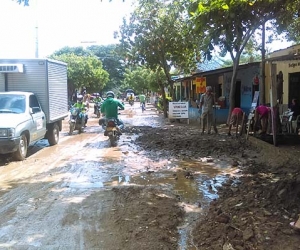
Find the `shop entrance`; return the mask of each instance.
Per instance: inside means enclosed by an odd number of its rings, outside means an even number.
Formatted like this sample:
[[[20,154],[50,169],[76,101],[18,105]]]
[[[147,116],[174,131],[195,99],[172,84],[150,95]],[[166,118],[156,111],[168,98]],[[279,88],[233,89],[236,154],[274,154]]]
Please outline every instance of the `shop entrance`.
[[[298,73],[290,73],[289,76],[289,90],[288,101],[288,105],[290,105],[293,98],[296,98],[298,101],[299,103],[300,99],[300,72],[296,72]]]
[[[235,107],[240,107],[241,103],[241,82],[239,79],[237,82],[236,80],[236,85],[235,100]]]

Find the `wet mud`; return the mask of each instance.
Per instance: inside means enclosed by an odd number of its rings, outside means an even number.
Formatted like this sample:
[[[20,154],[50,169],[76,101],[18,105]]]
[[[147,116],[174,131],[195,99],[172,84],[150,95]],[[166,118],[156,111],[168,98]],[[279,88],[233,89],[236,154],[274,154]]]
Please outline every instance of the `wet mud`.
[[[200,135],[198,126],[167,121],[150,105],[146,105],[146,111],[142,112],[138,102],[132,107],[126,104],[126,109],[122,111],[120,117],[125,123],[123,134],[115,147],[111,147],[107,137],[105,137],[96,117],[90,111],[88,125],[81,135],[76,130],[72,136],[68,135],[68,122],[64,122],[58,146],[50,147],[45,140],[30,146],[27,160],[20,162],[12,162],[9,155],[1,157],[0,168],[0,194],[2,215],[0,219],[0,249],[154,249],[178,249],[182,250],[207,249],[298,249],[299,237],[288,225],[290,221],[295,219],[299,210],[298,166],[286,153],[276,154],[286,156],[285,161],[276,161],[276,157],[264,147],[242,138],[228,137],[225,128],[220,127],[219,134]],[[283,166],[288,162],[293,168]]]

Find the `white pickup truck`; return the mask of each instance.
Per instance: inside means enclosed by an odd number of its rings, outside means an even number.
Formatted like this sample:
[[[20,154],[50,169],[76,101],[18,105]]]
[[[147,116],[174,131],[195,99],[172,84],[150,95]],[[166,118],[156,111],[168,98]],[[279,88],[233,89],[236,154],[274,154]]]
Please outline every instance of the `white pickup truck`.
[[[47,139],[50,145],[54,145],[58,143],[59,139],[59,133],[62,129],[62,120],[68,116],[67,77],[67,65],[61,62],[44,59],[0,59],[0,154],[12,153],[14,160],[23,160],[26,158],[28,146],[42,139]]]

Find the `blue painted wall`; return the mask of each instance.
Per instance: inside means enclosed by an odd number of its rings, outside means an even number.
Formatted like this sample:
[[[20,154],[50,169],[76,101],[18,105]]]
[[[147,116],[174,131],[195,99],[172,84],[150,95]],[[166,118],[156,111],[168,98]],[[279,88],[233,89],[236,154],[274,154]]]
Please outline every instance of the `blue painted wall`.
[[[259,65],[255,65],[251,66],[246,69],[239,69],[237,77],[237,81],[241,81],[241,91],[240,95],[241,101],[241,108],[247,113],[248,113],[251,107],[251,105],[253,97],[253,90],[254,86],[253,84],[253,80],[256,75],[260,76],[260,69]],[[229,73],[224,73],[224,95],[226,98],[226,107],[229,107],[229,98],[230,86],[232,74],[232,72],[227,72]]]
[[[227,121],[228,113],[229,109],[227,108],[225,109],[217,109],[216,111],[217,123],[220,124],[225,124]],[[194,121],[198,120],[199,123],[200,112],[199,114],[198,109],[198,108],[189,107],[189,119]]]

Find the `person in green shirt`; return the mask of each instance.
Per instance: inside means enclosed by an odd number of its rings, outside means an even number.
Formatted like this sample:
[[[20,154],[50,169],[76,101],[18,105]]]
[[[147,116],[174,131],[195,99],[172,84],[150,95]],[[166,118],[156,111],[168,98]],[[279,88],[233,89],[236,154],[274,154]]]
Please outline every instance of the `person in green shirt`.
[[[100,96],[98,92],[96,95],[96,98],[93,99],[94,105],[94,114],[98,113],[96,111],[97,107],[97,103],[101,103],[102,102],[102,98]]]
[[[144,94],[140,94],[139,96],[140,106],[142,106],[142,103],[145,105],[146,96]]]
[[[102,98],[101,98],[99,93],[97,93],[96,96],[97,97],[93,99],[93,102],[97,103],[95,102],[101,102],[102,100]]]
[[[99,125],[101,125],[106,122],[104,121],[108,118],[115,118],[117,121],[118,126],[117,126],[119,134],[122,134],[120,130],[120,128],[124,126],[123,122],[119,119],[118,118],[118,111],[119,109],[124,110],[125,108],[123,103],[118,100],[113,97],[115,97],[114,92],[110,91],[109,90],[106,94],[107,99],[102,103],[101,108],[101,113],[105,115],[105,119],[101,118],[99,121]]]
[[[87,114],[86,113],[86,107],[84,103],[83,102],[83,96],[81,95],[80,94],[77,98],[77,102],[72,106],[75,108],[79,108],[81,110],[82,116],[82,120],[83,120],[82,124],[86,124],[84,125],[86,126],[88,118]]]

